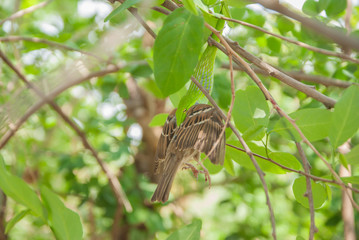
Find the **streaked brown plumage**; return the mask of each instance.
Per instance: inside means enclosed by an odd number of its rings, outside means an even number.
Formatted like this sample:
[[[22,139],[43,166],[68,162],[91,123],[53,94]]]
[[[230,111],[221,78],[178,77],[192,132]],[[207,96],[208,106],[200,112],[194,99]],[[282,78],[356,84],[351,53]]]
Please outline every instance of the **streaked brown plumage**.
[[[201,152],[208,154],[219,137],[224,126],[221,116],[215,108],[206,104],[197,104],[188,109],[184,122],[177,128],[175,115],[176,109],[173,110],[169,115],[163,128],[162,133],[157,146],[155,172],[162,173],[157,187],[152,197],[151,201],[167,202],[170,190],[177,171],[181,167],[188,168],[186,164],[193,159],[198,161]],[[209,156],[208,156],[212,163],[223,165],[225,152],[225,135],[224,133],[218,144]]]

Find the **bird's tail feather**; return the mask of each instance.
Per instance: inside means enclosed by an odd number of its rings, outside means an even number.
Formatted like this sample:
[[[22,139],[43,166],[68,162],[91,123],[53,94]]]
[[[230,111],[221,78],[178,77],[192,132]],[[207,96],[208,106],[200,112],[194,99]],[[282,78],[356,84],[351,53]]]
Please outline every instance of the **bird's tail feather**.
[[[163,202],[163,203],[167,201],[169,196],[170,191],[177,171],[180,166],[181,162],[180,159],[169,159],[168,163],[170,163],[163,169],[163,174],[160,179],[157,187],[151,199],[152,202],[156,201]],[[171,156],[174,157],[176,156]]]

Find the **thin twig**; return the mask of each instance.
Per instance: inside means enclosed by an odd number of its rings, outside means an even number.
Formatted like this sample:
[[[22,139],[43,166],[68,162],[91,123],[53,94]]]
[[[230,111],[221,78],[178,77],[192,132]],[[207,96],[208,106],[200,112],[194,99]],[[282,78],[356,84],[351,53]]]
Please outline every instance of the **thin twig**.
[[[54,46],[54,47],[66,50],[79,52],[86,55],[97,58],[98,59],[102,61],[107,61],[93,53],[67,46],[63,44],[45,39],[34,37],[13,36],[8,36],[6,37],[0,37],[0,42],[7,42],[22,41],[26,41],[38,43],[42,43],[46,44],[50,46]]]
[[[336,29],[328,27],[328,26],[314,19],[309,18],[297,13],[290,10],[286,7],[281,4],[277,1],[259,0],[250,0],[253,2],[258,3],[267,8],[280,13],[286,16],[296,20],[302,23],[306,27],[314,31],[312,33],[320,34],[330,39],[343,47],[347,47],[354,50],[359,51],[359,41],[356,39],[345,35],[340,31]]]
[[[249,75],[262,91],[265,96],[271,103],[280,116],[286,118],[299,134],[304,143],[308,145],[314,152],[323,162],[327,167],[341,186],[344,188],[344,184],[343,182],[335,171],[331,166],[319,152],[305,136],[293,119],[290,117],[282,110],[266,88],[258,77],[250,67],[248,63],[247,63],[237,54],[236,49],[232,49],[233,51],[233,55],[240,63],[245,69],[248,75]],[[359,211],[359,207],[355,202],[352,197],[351,195],[350,197],[351,201],[354,207]],[[240,48],[238,44],[238,43],[233,44],[238,48]],[[349,196],[349,194],[346,189],[345,189],[348,194]],[[228,42],[227,38],[226,41]]]
[[[203,160],[203,161],[209,157],[215,149],[221,140],[231,118],[231,115],[233,108],[235,97],[235,87],[234,83],[233,64],[232,55],[228,55],[229,61],[230,76],[231,84],[231,101],[228,113],[227,114],[227,118],[224,125],[223,129],[222,129],[220,134],[216,141],[213,145],[211,149]]]
[[[234,131],[235,127],[234,129],[232,129],[239,140],[246,151],[246,152],[250,158],[259,176],[263,186],[265,193],[266,197],[266,201],[270,213],[270,217],[272,226],[272,233],[273,239],[276,239],[276,229],[274,213],[272,207],[270,199],[267,185],[264,178],[264,174],[254,157],[252,152],[242,137],[239,133],[238,130]],[[220,40],[227,50],[229,55],[227,56],[232,56],[232,54],[236,54],[235,52],[231,51],[231,48],[221,34],[220,31],[217,30],[210,25],[206,23],[205,22],[205,27],[207,28],[215,34]],[[228,120],[227,118],[226,123]]]
[[[302,171],[290,168],[283,165],[271,159],[255,153],[252,154],[257,157],[268,161],[280,167],[285,170],[292,172],[298,173],[299,174],[310,178],[314,181],[326,182],[327,183],[338,185],[339,185],[340,188],[341,186],[336,180],[332,180],[324,178],[319,177],[314,175],[309,174]],[[359,189],[353,188],[350,184],[346,185],[345,183],[345,188],[349,189],[357,193],[359,193]],[[241,148],[227,143],[226,145],[230,147],[240,151],[245,152],[245,150]]]
[[[271,221],[272,225],[274,221],[274,215],[272,207],[270,201],[268,201],[269,199],[268,187],[267,186],[264,178],[264,174],[260,168],[257,162],[254,158],[253,152],[250,149],[234,125],[230,122],[228,124],[229,126],[240,142],[245,149],[246,154],[249,156],[252,162],[256,169],[262,183],[266,196],[267,201],[265,202],[267,203],[270,214]],[[198,81],[193,77],[191,77],[191,81],[197,86],[206,97],[209,101],[217,110],[221,115],[224,120],[226,121],[226,116],[219,107],[217,103],[214,100]],[[272,236],[274,232],[275,234],[275,228],[273,229]],[[276,235],[274,234],[273,238],[276,239]]]
[[[296,45],[307,49],[311,51],[320,53],[325,55],[337,57],[342,59],[345,60],[359,64],[359,59],[352,58],[352,57],[344,53],[331,51],[324,49],[312,46],[308,44],[282,36],[278,34],[273,33],[269,31],[255,25],[242,21],[235,19],[229,18],[222,16],[221,18],[224,20],[237,23],[241,25],[249,27],[265,33],[267,34],[283,40]]]
[[[228,39],[229,38],[225,38],[230,46],[236,51],[240,51],[242,56],[243,56],[248,60],[258,66],[259,68],[264,70],[269,73],[269,75],[274,77],[288,85],[323,103],[326,107],[331,108],[335,106],[335,100],[328,97],[312,88],[312,87],[304,84],[281,72],[277,70],[273,67],[256,57],[247,52],[243,49],[238,46],[238,43]],[[178,7],[172,2],[167,0],[161,5],[172,11]],[[220,44],[214,40],[210,38],[209,41],[210,44],[214,45],[223,52],[228,55],[226,49]],[[241,65],[239,61],[235,57],[233,60],[239,65]],[[157,7],[152,9],[158,11]],[[239,47],[237,48],[234,47]]]
[[[350,82],[341,80],[318,75],[312,75],[305,73],[301,71],[286,71],[277,67],[274,67],[279,71],[284,73],[289,76],[298,81],[302,81],[314,83],[323,85],[327,87],[332,86],[342,88],[346,88],[352,85],[359,85],[358,83]],[[258,68],[259,67],[251,66],[252,70],[257,74],[260,74],[266,76],[270,76],[268,72]],[[234,70],[240,71],[244,71],[244,68],[235,64],[234,66]],[[222,68],[229,69],[229,65],[227,64],[222,64]]]
[[[254,64],[259,68],[267,72],[271,76],[276,78],[282,82],[304,93],[310,97],[318,101],[323,103],[326,107],[330,108],[334,107],[336,102],[334,99],[330,98],[314,89],[312,87],[297,81],[291,77],[279,71],[267,63],[258,58],[246,51],[241,47],[239,46],[238,42],[235,42],[225,37],[226,40],[233,50],[235,52]],[[239,61],[235,56],[234,61],[239,65],[243,65],[241,61]],[[255,76],[254,71],[245,68],[246,71],[252,71]],[[221,51],[226,50],[222,48]],[[263,83],[257,82],[261,85]],[[248,65],[245,61],[244,64]]]
[[[138,12],[137,8],[135,8],[131,7],[127,9],[137,20],[146,30],[153,38],[156,38],[156,34],[154,32],[143,19],[138,13]],[[116,0],[122,4],[126,1],[124,0]],[[115,2],[115,0],[112,0],[114,1],[110,1],[111,3]]]
[[[21,17],[26,14],[29,13],[30,13],[40,8],[42,8],[44,7],[53,1],[54,0],[49,0],[40,3],[19,11],[13,14],[9,17],[4,19],[1,21],[0,22],[0,27],[4,22],[8,21]]]
[[[25,84],[28,88],[32,90],[55,110],[71,128],[77,133],[81,140],[85,148],[89,150],[95,158],[103,171],[106,175],[108,179],[112,189],[116,197],[118,204],[123,204],[127,212],[131,212],[133,210],[131,205],[118,180],[111,172],[108,168],[107,164],[100,158],[98,154],[90,144],[87,139],[85,134],[62,110],[54,101],[38,89],[35,85],[28,81],[26,77],[21,73],[19,69],[17,69],[5,55],[0,49],[0,57],[16,74]]]
[[[318,230],[315,224],[315,212],[313,200],[313,194],[312,190],[311,179],[310,178],[306,176],[306,191],[304,195],[304,196],[308,198],[310,213],[311,224],[310,225],[309,240],[313,240],[314,238],[314,234],[319,231]],[[306,156],[300,143],[296,141],[296,146],[300,155],[305,173],[309,174],[310,172],[310,166]]]
[[[9,130],[4,134],[0,140],[0,149],[2,149],[16,132],[22,125],[22,124],[26,122],[29,117],[33,114],[45,104],[47,103],[46,99],[53,99],[58,95],[66,90],[71,87],[94,78],[100,77],[112,73],[119,71],[122,68],[113,65],[108,68],[109,69],[99,71],[91,73],[85,76],[75,80],[66,82],[46,95],[46,98],[42,98],[35,104],[30,107],[26,112],[15,124],[11,124]]]

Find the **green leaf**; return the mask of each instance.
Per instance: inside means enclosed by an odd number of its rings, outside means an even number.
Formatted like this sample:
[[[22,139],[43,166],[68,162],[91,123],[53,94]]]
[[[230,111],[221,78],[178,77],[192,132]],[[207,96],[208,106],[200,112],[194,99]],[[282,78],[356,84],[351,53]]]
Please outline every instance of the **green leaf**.
[[[49,212],[49,221],[53,231],[57,239],[62,240],[67,240],[82,239],[83,235],[82,225],[78,214],[67,208],[65,206],[61,201],[58,196],[51,191],[45,187],[41,187],[41,196],[46,205]]]
[[[280,53],[281,45],[281,41],[279,39],[272,37],[268,37],[267,40],[267,45],[270,50],[276,53]]]
[[[271,152],[267,155],[269,155],[269,159],[270,158],[276,162],[286,167],[291,168],[296,170],[300,170],[302,167],[301,163],[300,163],[296,157],[289,153],[285,152]],[[285,171],[290,172],[284,169],[282,170]]]
[[[182,4],[183,3],[185,8],[191,12],[196,15],[198,15],[198,10],[197,12],[196,6],[193,1],[194,0],[182,0]]]
[[[218,164],[213,164],[207,157],[204,162],[203,160],[203,163],[205,167],[206,167],[210,174],[216,174],[220,172],[223,168],[223,166]],[[203,155],[202,160],[205,156],[205,154],[200,154]]]
[[[302,9],[303,13],[304,13],[310,16],[315,16],[320,13],[319,12],[318,2],[317,2],[313,0],[308,0],[303,4]]]
[[[235,175],[233,162],[230,156],[228,156],[227,151],[225,155],[224,165],[223,165],[226,171],[232,176],[234,176]]]
[[[253,170],[256,170],[251,160],[248,155],[244,152],[240,151],[226,145],[226,157],[233,160],[243,167]],[[287,171],[267,160],[254,156],[261,169],[266,172],[277,174],[285,174]],[[261,146],[259,146],[251,142],[246,143],[253,153],[266,157],[267,152],[265,148]],[[238,147],[243,149],[243,147],[239,141],[227,141],[227,143]],[[286,163],[282,165],[294,167],[294,168],[298,166],[292,158],[288,160],[291,162],[290,164]],[[280,163],[284,163],[287,156],[282,155],[278,155],[277,159]],[[269,149],[267,154],[270,154]]]
[[[348,163],[345,156],[343,154],[339,153],[339,158],[340,164],[342,164],[347,170],[348,168]]]
[[[346,183],[359,184],[359,176],[352,176],[348,177],[341,177],[342,180]]]
[[[163,126],[166,121],[166,120],[168,116],[168,114],[166,113],[162,113],[158,114],[154,116],[149,124],[150,127],[159,126]]]
[[[31,210],[29,209],[25,209],[27,210],[24,210],[18,213],[6,224],[5,233],[7,234],[12,229],[14,225],[24,218],[25,216],[31,212]]]
[[[325,11],[328,17],[333,17],[337,15],[345,10],[347,5],[347,1],[345,0],[327,0],[327,2],[326,6]]]
[[[277,19],[278,29],[280,32],[280,33],[284,35],[286,33],[290,31],[294,30],[294,23],[288,19],[284,17],[280,16],[278,16]]]
[[[143,0],[126,0],[125,2],[111,12],[104,20],[104,22],[105,22],[109,20],[115,16],[115,15],[119,14],[123,11],[142,1]]]
[[[201,220],[195,220],[190,224],[185,226],[172,233],[167,239],[168,240],[200,240],[200,232],[202,225],[202,224]]]
[[[204,22],[202,17],[196,16],[192,14],[183,8],[178,8],[167,17],[162,28],[159,33],[154,45],[154,72],[156,83],[164,96],[168,96],[182,88],[191,76],[196,65],[197,64],[203,42],[203,26]]]
[[[353,147],[349,153],[345,155],[345,157],[347,161],[348,164],[358,164],[359,162],[359,145],[358,145],[354,147]]]
[[[202,0],[204,1],[202,2],[208,6],[215,4],[217,1],[218,0]]]
[[[262,93],[257,86],[250,86],[245,90],[238,90],[236,93],[234,106],[233,111],[233,116],[236,127],[243,133],[249,128],[253,126],[267,126],[269,119],[269,110],[268,105]]]
[[[174,93],[169,96],[170,99],[172,104],[175,108],[177,108],[182,97],[186,94],[188,90],[187,90],[186,86],[183,86],[181,89]]]
[[[0,187],[5,194],[10,197],[15,201],[25,206],[33,211],[36,215],[40,217],[44,220],[46,219],[42,203],[41,202],[35,192],[20,178],[16,176],[12,175],[7,172],[3,166],[0,169]]]
[[[225,2],[223,2],[222,11],[223,11],[223,15],[228,18],[232,18],[230,10],[227,3]],[[236,27],[235,26],[235,24],[233,22],[227,21],[228,26],[232,28]]]
[[[294,182],[293,187],[292,187],[294,195],[297,201],[302,205],[307,208],[309,208],[308,198],[303,195],[306,193],[306,178],[304,176],[297,178]],[[326,188],[322,185],[311,180],[312,191],[314,208],[320,208],[326,200],[327,198],[327,193]]]
[[[302,109],[288,115],[295,120],[295,122],[309,141],[316,141],[324,138],[328,136],[331,124],[332,112],[325,109]],[[277,122],[272,131],[276,132],[290,140],[294,140],[299,141],[301,140],[300,136],[290,122],[282,118]]]
[[[250,127],[243,133],[243,139],[247,141],[256,140],[254,141],[259,141],[263,138],[265,134],[265,130],[266,130],[264,126],[259,125],[255,125]]]
[[[319,0],[318,5],[318,10],[321,11],[325,10],[328,6],[330,1],[331,0]]]
[[[336,148],[342,144],[355,134],[359,126],[359,86],[352,85],[352,86],[346,89],[341,99],[337,102],[335,106],[330,129],[329,133],[329,137],[331,141],[333,147]]]
[[[224,2],[230,6],[240,9],[242,9],[247,5],[251,3],[246,1],[230,0],[224,0]]]

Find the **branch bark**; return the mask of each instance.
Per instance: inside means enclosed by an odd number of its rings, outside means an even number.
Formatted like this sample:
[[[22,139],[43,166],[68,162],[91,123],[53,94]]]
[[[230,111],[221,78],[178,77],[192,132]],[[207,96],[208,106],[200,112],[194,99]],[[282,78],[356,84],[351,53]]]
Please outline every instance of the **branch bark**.
[[[256,0],[251,0],[252,2],[261,4],[264,7],[280,13],[286,16],[296,20],[302,23],[302,25],[309,29],[311,29],[314,33],[322,35],[330,39],[338,44],[343,47],[347,47],[354,50],[359,51],[359,40],[352,38],[333,28],[331,28],[324,24],[318,21],[304,16],[300,14],[294,12],[282,5],[278,1]]]
[[[34,5],[30,7],[19,11],[13,14],[9,17],[4,19],[1,21],[0,22],[0,27],[4,22],[8,21],[13,20],[17,18],[19,18],[26,14],[30,13],[44,7],[53,1],[54,0],[49,0],[40,3],[36,5]]]
[[[282,72],[287,75],[298,81],[302,81],[314,83],[323,85],[327,87],[334,86],[332,87],[346,88],[352,85],[359,85],[359,84],[351,82],[341,80],[327,77],[318,75],[312,75],[299,71],[286,71],[281,69],[277,67],[274,67],[279,70],[278,71]],[[270,76],[268,72],[256,67],[251,66],[252,70],[257,74],[260,74],[266,76]],[[243,67],[239,66],[236,63],[233,68],[238,71],[244,71]],[[223,64],[222,67],[228,69],[230,69],[229,68],[228,64]]]
[[[220,17],[224,20],[240,24],[241,25],[249,27],[265,33],[267,34],[283,40],[296,45],[307,49],[311,51],[320,53],[320,54],[337,57],[342,59],[348,61],[358,64],[359,64],[359,59],[352,58],[351,56],[346,53],[337,52],[331,51],[324,49],[318,48],[305,43],[282,36],[278,34],[273,33],[255,25],[242,21],[225,17]]]
[[[312,190],[311,179],[310,178],[306,176],[306,191],[304,195],[304,196],[308,198],[310,213],[311,224],[310,225],[309,240],[313,240],[314,238],[314,234],[319,231],[318,230],[315,224],[315,213],[313,199],[313,194]],[[300,143],[296,141],[296,146],[300,155],[305,173],[309,174],[310,172],[310,166],[306,156]]]
[[[96,58],[99,60],[103,61],[107,61],[106,60],[95,54],[82,50],[71,47],[52,41],[45,39],[34,37],[13,36],[8,36],[6,37],[0,37],[0,42],[7,42],[22,41],[26,41],[38,43],[43,43],[48,45],[51,46],[66,50],[70,51],[74,51],[79,52],[86,55]]]

